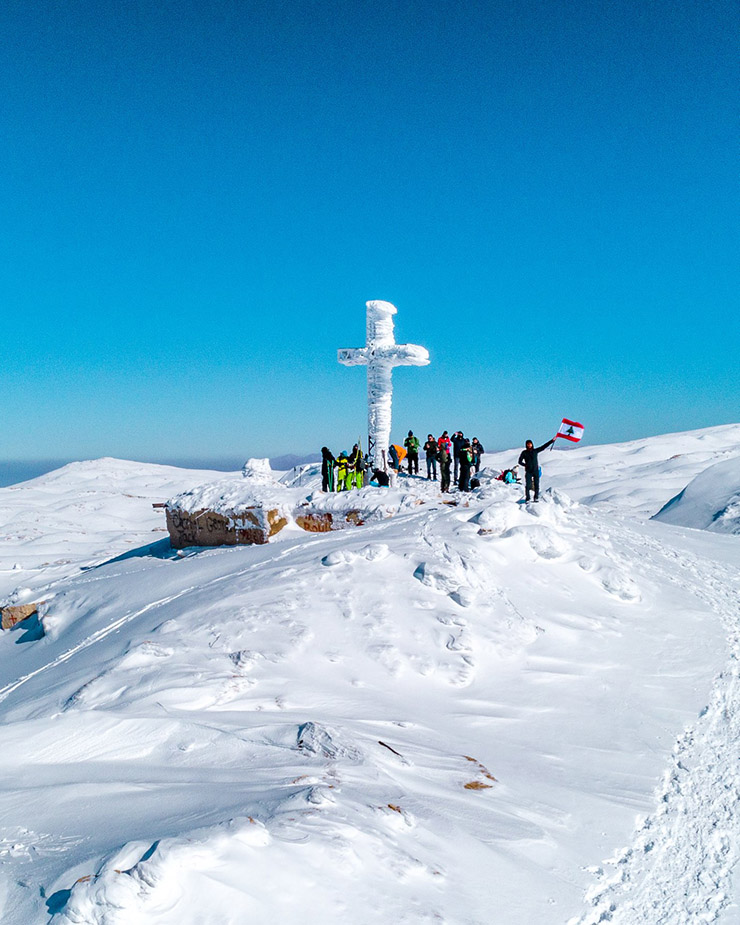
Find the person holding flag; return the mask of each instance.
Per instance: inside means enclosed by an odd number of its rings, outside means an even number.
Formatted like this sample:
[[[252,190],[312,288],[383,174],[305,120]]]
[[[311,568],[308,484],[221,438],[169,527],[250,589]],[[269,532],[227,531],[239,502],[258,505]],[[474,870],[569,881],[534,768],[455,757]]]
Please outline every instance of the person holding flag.
[[[572,442],[579,442],[583,436],[584,428],[582,424],[563,418],[557,434],[551,440],[535,449],[532,440],[527,440],[525,448],[520,455],[518,463],[525,466],[525,501],[530,501],[530,491],[534,491],[534,502],[539,501],[539,484],[540,470],[538,460],[538,454],[554,444],[558,437],[562,437]]]
[[[538,454],[554,444],[557,437],[553,438],[538,448],[534,448],[533,440],[526,440],[525,448],[521,453],[518,462],[519,465],[523,465],[525,470],[525,501],[530,501],[530,491],[533,491],[535,502],[539,501],[539,471]]]

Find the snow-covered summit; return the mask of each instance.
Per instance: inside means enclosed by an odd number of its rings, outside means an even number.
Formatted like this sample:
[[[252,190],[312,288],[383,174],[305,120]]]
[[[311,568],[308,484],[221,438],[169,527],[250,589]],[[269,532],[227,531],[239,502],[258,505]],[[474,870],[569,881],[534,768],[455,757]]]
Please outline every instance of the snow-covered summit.
[[[1,554],[7,590],[24,587],[46,601],[37,627],[18,626],[0,637],[0,907],[6,925],[171,925],[267,923],[447,923],[451,925],[576,925],[732,922],[738,911],[740,693],[738,689],[738,536],[676,528],[648,518],[706,467],[732,458],[736,424],[708,436],[673,435],[641,453],[603,447],[545,454],[543,501],[522,506],[520,489],[494,481],[499,454],[488,455],[479,492],[444,499],[425,479],[401,478],[396,489],[362,491],[396,510],[357,529],[319,535],[291,532],[273,545],[172,551],[163,538],[163,517],[150,506],[179,494],[249,484],[241,474],[194,473],[121,463],[119,484],[105,478],[120,461],[79,466],[43,483],[0,490]],[[346,504],[347,498],[319,495],[316,468],[282,476],[276,491],[294,491],[305,503]],[[65,543],[65,564],[39,557]]]

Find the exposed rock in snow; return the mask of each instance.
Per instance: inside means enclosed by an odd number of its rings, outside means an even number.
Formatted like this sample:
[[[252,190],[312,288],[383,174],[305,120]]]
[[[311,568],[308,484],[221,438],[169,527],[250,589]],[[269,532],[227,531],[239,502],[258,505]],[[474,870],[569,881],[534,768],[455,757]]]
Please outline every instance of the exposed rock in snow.
[[[190,513],[179,510],[176,506],[169,506],[165,509],[167,526],[172,546],[175,550],[195,546],[228,546],[244,544],[265,544],[288,524],[288,518],[277,508],[255,503],[239,510],[220,513],[203,509]]]
[[[1,613],[1,629],[6,630],[27,619],[37,613],[39,608],[44,602],[34,603],[11,605],[3,607]]]
[[[310,533],[323,533],[381,520],[429,501],[429,486],[423,484],[395,489],[379,489],[375,487],[336,493],[324,493],[316,488],[317,476],[286,482],[228,478],[205,484],[175,496],[166,503],[167,525],[173,547],[262,544],[275,537],[289,522]]]

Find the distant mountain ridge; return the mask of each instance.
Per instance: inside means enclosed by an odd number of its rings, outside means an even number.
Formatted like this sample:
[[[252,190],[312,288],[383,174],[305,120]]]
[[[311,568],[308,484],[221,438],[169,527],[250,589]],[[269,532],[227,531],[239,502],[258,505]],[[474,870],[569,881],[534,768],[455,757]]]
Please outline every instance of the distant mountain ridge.
[[[321,455],[317,453],[311,454],[287,454],[277,457],[270,458],[271,469],[279,471],[289,470],[297,466],[318,462],[321,460]]]
[[[5,487],[34,479],[76,461],[69,458],[48,458],[48,459],[0,461],[0,487]],[[246,454],[242,457],[222,457],[210,459],[196,458],[171,458],[143,461],[141,465],[157,464],[189,469],[205,469],[219,471],[239,471],[250,454]],[[270,465],[274,470],[285,471],[304,464],[318,462],[321,458],[320,454],[286,454],[270,458]]]

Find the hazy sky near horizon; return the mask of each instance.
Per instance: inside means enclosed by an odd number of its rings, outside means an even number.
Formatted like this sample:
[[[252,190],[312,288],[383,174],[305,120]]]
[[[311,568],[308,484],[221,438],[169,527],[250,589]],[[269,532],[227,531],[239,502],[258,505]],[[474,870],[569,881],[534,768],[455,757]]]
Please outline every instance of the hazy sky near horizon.
[[[738,5],[732,0],[583,0],[308,2],[163,0],[6,0],[0,12],[4,52],[0,64],[4,136],[1,190],[0,297],[3,307],[2,458],[118,456],[145,459],[268,455],[347,446],[366,429],[365,372],[337,365],[336,349],[364,343],[366,299],[383,298],[398,306],[397,340],[427,346],[432,364],[394,373],[394,437],[462,428],[492,449],[548,439],[564,415],[586,424],[586,440],[600,443],[736,421],[740,416],[738,268],[737,103]]]

